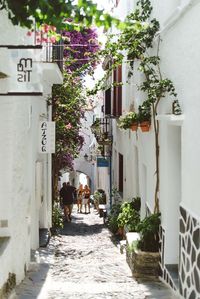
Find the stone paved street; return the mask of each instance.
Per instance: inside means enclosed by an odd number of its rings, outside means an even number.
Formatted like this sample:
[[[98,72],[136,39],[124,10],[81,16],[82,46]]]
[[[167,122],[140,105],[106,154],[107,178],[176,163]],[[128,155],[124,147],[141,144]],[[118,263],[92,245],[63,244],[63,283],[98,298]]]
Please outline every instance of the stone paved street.
[[[139,284],[132,278],[130,270],[125,260],[125,254],[121,254],[118,246],[112,242],[112,237],[108,229],[104,226],[102,218],[97,215],[95,210],[91,210],[91,214],[78,214],[74,207],[72,222],[65,224],[62,234],[56,237],[52,237],[47,248],[42,248],[37,252],[35,257],[37,261],[32,266],[32,270],[27,273],[27,277],[21,285],[15,289],[15,293],[10,297],[13,299],[32,299],[36,298],[43,299],[72,299],[76,298],[89,299],[109,299],[120,298],[124,299],[128,298],[141,299],[150,298],[159,299],[163,298],[168,299],[176,298],[176,296],[166,287],[161,283]]]

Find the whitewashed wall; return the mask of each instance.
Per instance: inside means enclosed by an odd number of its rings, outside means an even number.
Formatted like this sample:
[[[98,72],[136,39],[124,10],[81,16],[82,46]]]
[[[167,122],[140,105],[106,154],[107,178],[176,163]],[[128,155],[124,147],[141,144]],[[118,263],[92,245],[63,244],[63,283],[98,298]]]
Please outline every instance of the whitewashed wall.
[[[184,298],[199,298],[200,294],[199,285],[199,278],[200,272],[199,265],[196,259],[199,254],[199,239],[200,203],[199,199],[200,193],[199,177],[198,173],[200,162],[199,154],[200,150],[200,140],[198,130],[200,107],[200,91],[199,87],[200,77],[200,62],[199,58],[200,48],[200,23],[199,19],[200,9],[200,2],[195,0],[175,1],[156,1],[152,0],[153,8],[153,16],[159,20],[161,25],[161,41],[160,45],[161,69],[163,76],[172,80],[176,89],[183,114],[177,117],[171,116],[173,97],[166,96],[161,102],[159,107],[160,137],[160,207],[165,240],[164,253],[164,264],[179,264],[180,281],[178,290]],[[117,156],[118,152],[124,155],[124,200],[133,193],[142,197],[142,216],[144,216],[146,205],[152,212],[154,205],[155,171],[155,156],[154,137],[152,129],[149,133],[141,133],[139,129],[137,134],[130,131],[120,132],[117,128],[114,120],[113,132],[115,137],[113,155],[115,162],[113,166],[113,173],[117,173]],[[145,97],[137,91],[136,86],[143,78],[135,73],[129,86],[123,85],[123,110],[128,111],[133,102],[136,109]],[[126,66],[123,65],[123,80],[126,80]],[[152,53],[157,50],[157,41],[155,41]],[[164,267],[165,277],[169,284],[168,274]],[[139,183],[135,180],[135,173],[138,173]],[[127,1],[130,8],[131,1]],[[178,242],[181,234],[181,243]],[[117,178],[113,181],[116,185]]]
[[[199,144],[198,131],[195,129],[191,135],[194,122],[198,123],[200,103],[199,100],[199,52],[200,42],[198,38],[200,29],[198,16],[200,5],[197,1],[190,1],[191,5],[187,10],[182,3],[183,14],[177,13],[177,21],[170,27],[177,8],[180,4],[180,1],[167,1],[163,2],[152,1],[154,15],[161,20],[161,25],[166,28],[161,32],[162,41],[160,46],[161,68],[164,76],[169,77],[173,81],[177,91],[180,103],[185,115],[187,115],[184,120],[181,132],[182,160],[182,201],[189,206],[191,205],[191,189],[194,196],[192,196],[194,210],[199,210],[199,204],[198,196],[199,192],[198,175],[194,174],[198,171],[198,160]],[[137,139],[134,132],[128,131],[121,131],[114,127],[113,132],[116,137],[113,148],[129,157],[133,149],[132,144],[136,145],[139,151],[139,172],[142,176],[142,164],[148,168],[148,180],[147,193],[151,195],[146,199],[150,206],[153,207],[153,192],[154,188],[152,188],[154,170],[154,147],[153,132],[147,133],[141,133],[139,130]],[[141,101],[145,98],[137,92],[136,85],[141,81],[140,76],[135,75],[128,87],[125,83],[123,87],[123,111],[127,111],[134,102],[135,109]],[[160,109],[160,113],[170,113],[173,98],[168,97],[161,102]],[[130,185],[125,183],[125,198],[132,192]],[[126,67],[124,64],[123,69],[123,81],[126,81]],[[188,178],[194,173],[193,179]],[[128,177],[131,176],[130,168],[129,171]],[[124,168],[129,168],[127,163]],[[141,186],[140,190],[144,189]],[[130,143],[132,148],[130,150]]]
[[[91,152],[90,145],[92,144],[94,137],[91,131],[90,127],[93,122],[93,118],[94,112],[93,110],[86,110],[84,115],[86,119],[82,119],[81,124],[81,129],[80,133],[84,138],[84,144],[77,159],[75,159],[74,168],[77,171],[82,172],[88,176],[90,178],[91,182],[91,192],[94,192],[95,185],[95,181],[94,176],[95,175],[94,168],[94,164],[91,160]],[[84,157],[85,153],[88,157],[88,162]]]
[[[47,98],[51,93],[51,88],[54,83],[62,83],[62,76],[57,66],[43,63],[39,68],[41,72],[41,80],[40,85],[42,86],[43,96],[14,95],[14,96],[4,95],[0,95],[0,163],[1,167],[0,172],[0,238],[0,290],[8,278],[8,273],[16,274],[16,282],[18,283],[24,278],[25,272],[29,267],[31,253],[31,249],[36,249],[39,245],[39,228],[49,228],[51,225],[51,155],[47,154],[43,155],[38,153],[38,138],[39,121],[48,119],[51,120],[51,109],[49,109],[46,102]],[[27,45],[33,43],[33,39],[26,35],[27,30],[12,25],[3,12],[0,12],[1,19],[0,24],[1,33],[0,42],[1,45]],[[0,72],[9,73],[9,78],[0,79],[0,88],[1,92],[10,91],[9,79],[15,75],[15,69],[10,68],[10,57],[8,52],[5,60],[0,59]],[[13,84],[17,89],[17,84],[13,82]]]

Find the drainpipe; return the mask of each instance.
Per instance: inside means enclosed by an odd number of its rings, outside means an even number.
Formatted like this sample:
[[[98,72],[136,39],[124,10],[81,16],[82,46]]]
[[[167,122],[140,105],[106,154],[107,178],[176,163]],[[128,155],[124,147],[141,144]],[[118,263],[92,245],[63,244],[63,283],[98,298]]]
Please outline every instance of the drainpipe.
[[[190,9],[197,4],[199,4],[199,0],[189,0],[189,2],[183,6],[178,6],[172,14],[165,22],[166,26],[165,24],[164,28],[159,31],[159,35],[164,34],[168,31],[169,31],[172,26],[186,13],[187,13],[189,9]]]
[[[110,163],[109,168],[110,166],[110,174],[109,172],[110,180],[110,210],[112,207],[112,146],[111,144],[110,157]],[[113,141],[113,136],[112,123],[112,119],[110,119],[111,134],[112,138],[112,143]]]
[[[110,174],[109,172],[110,180],[110,210],[112,207],[112,151],[110,151],[110,166],[109,164],[110,170]]]
[[[52,216],[51,218],[52,212],[52,178],[52,154],[48,153],[47,156],[47,170],[48,174],[47,191],[47,196],[48,214],[48,223],[49,227],[52,227]],[[48,121],[52,121],[52,105],[48,105],[47,108],[47,119]]]

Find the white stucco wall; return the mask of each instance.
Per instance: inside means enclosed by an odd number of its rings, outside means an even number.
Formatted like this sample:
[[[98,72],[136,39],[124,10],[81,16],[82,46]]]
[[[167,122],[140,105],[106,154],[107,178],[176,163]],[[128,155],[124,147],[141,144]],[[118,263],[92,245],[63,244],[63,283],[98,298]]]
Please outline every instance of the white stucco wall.
[[[0,289],[8,278],[8,272],[16,274],[16,280],[18,284],[24,277],[26,271],[29,267],[31,253],[31,249],[36,249],[39,245],[39,228],[49,228],[51,225],[51,154],[38,154],[38,137],[39,121],[44,120],[51,120],[51,110],[47,105],[46,101],[51,92],[52,83],[62,83],[62,76],[54,64],[37,63],[35,78],[39,79],[37,84],[32,84],[31,90],[25,88],[29,85],[23,84],[22,89],[19,83],[15,82],[17,65],[15,65],[11,57],[13,57],[7,48],[1,48],[0,71],[10,76],[4,79],[0,79],[0,92],[5,93],[12,91],[19,91],[19,86],[24,92],[37,91],[39,86],[44,94],[40,96],[20,95],[0,95],[0,163],[1,167],[0,174],[0,262]],[[0,45],[28,45],[34,40],[26,35],[27,30],[14,26],[7,19],[5,14],[1,10],[0,15],[1,17],[0,26],[2,33],[0,37]],[[32,51],[33,62],[38,61],[38,57],[43,58]],[[23,49],[23,56],[29,50]],[[20,55],[20,50],[17,50],[17,55]],[[44,70],[48,68],[48,72]]]
[[[159,54],[161,58],[161,69],[163,76],[170,78],[173,82],[177,92],[179,101],[183,112],[182,121],[178,122],[168,119],[160,118],[160,193],[160,206],[162,217],[162,224],[166,232],[166,241],[165,262],[171,264],[178,262],[179,205],[182,203],[194,215],[199,219],[200,215],[200,205],[199,201],[200,189],[198,179],[198,172],[200,161],[199,157],[200,145],[198,134],[198,130],[194,130],[194,126],[198,126],[199,122],[199,118],[200,104],[199,100],[200,96],[199,84],[200,80],[199,70],[200,66],[199,57],[200,41],[199,22],[200,5],[199,1],[176,1],[172,0],[168,1],[156,1],[152,0],[153,8],[153,16],[159,20],[161,25],[161,41]],[[114,140],[113,155],[115,162],[113,165],[113,171],[115,178],[113,183],[117,185],[118,179],[118,167],[117,162],[118,152],[124,155],[124,191],[123,198],[125,200],[133,194],[141,196],[142,200],[142,215],[144,215],[146,204],[153,213],[154,201],[155,175],[155,157],[154,138],[153,129],[148,133],[141,133],[139,128],[137,135],[129,130],[125,131],[120,131],[117,127],[117,121],[113,120],[113,130]],[[123,111],[129,111],[130,107],[137,109],[138,105],[145,99],[145,95],[141,94],[137,89],[137,84],[141,83],[142,77],[135,71],[128,87],[127,83],[123,85]],[[164,114],[172,113],[172,105],[173,97],[165,96],[167,97],[160,102],[159,113]],[[123,64],[123,82],[126,81],[127,66]],[[138,184],[135,178],[135,173],[138,173],[139,181],[139,190],[137,187]],[[156,51],[157,40],[152,52]],[[174,248],[169,246],[174,243]],[[137,62],[134,69],[137,70]],[[138,169],[134,169],[134,163]],[[130,8],[130,1],[127,1]],[[135,161],[137,155],[137,164]]]
[[[166,75],[170,74],[177,90],[178,96],[184,115],[184,119],[182,127],[182,201],[190,208],[192,200],[192,210],[197,211],[200,207],[198,197],[200,192],[197,171],[198,173],[199,154],[200,144],[197,130],[193,130],[195,122],[198,125],[200,107],[199,98],[200,94],[199,89],[199,65],[200,67],[199,58],[200,41],[198,39],[200,27],[198,16],[200,9],[200,4],[197,4],[192,7],[177,21],[176,25],[168,31],[163,33],[163,41],[161,47],[161,54],[165,59],[162,66]]]
[[[81,120],[81,128],[80,133],[84,138],[84,144],[80,152],[79,156],[74,162],[74,169],[77,171],[82,172],[88,176],[90,178],[91,182],[91,192],[94,192],[94,178],[95,174],[94,169],[94,164],[92,160],[91,162],[91,150],[90,146],[93,142],[94,136],[91,131],[90,127],[93,122],[94,111],[91,109],[85,111],[84,117],[86,117]],[[85,153],[88,157],[88,162],[84,157]]]

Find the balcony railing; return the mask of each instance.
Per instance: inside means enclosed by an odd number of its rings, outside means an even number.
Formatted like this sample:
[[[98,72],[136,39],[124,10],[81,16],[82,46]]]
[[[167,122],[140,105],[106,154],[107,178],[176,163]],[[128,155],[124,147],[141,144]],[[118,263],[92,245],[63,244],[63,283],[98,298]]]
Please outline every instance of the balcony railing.
[[[109,118],[103,117],[105,118],[96,118],[91,127],[91,129],[96,138],[97,142],[99,145],[99,147],[98,148],[101,153],[101,156],[111,156],[112,146],[113,141],[112,130],[112,120]]]
[[[60,41],[54,44],[48,43],[46,45],[46,62],[56,62],[61,72],[63,72],[63,51],[64,47],[63,42],[61,39]]]
[[[102,118],[100,118],[100,120],[101,132],[105,134],[110,135],[111,131],[111,119],[106,117]]]

